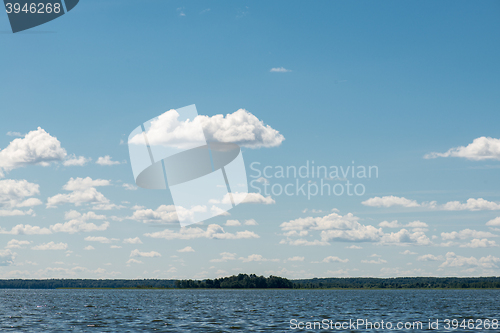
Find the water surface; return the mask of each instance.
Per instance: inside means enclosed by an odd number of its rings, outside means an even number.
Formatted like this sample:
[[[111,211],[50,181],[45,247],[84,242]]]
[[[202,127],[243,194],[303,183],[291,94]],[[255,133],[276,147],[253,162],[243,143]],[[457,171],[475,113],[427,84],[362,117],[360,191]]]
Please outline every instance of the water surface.
[[[305,326],[309,322],[346,322],[360,319],[374,323],[383,321],[392,323],[421,321],[425,331],[444,332],[444,319],[471,320],[476,324],[476,320],[500,319],[500,290],[281,290],[0,290],[0,331],[5,332],[225,332],[291,332],[298,331],[337,332],[386,332],[388,329],[338,329],[334,328],[309,330],[294,329],[300,321]],[[500,332],[500,328],[494,329],[472,329],[459,327],[453,332]],[[439,330],[427,330],[429,320],[439,320]],[[424,330],[416,329],[393,329],[394,332],[418,332]]]

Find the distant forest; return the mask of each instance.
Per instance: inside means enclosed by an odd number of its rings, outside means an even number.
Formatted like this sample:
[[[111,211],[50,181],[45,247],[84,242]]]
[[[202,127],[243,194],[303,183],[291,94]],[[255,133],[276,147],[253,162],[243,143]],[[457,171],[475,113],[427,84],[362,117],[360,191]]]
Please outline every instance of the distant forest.
[[[451,288],[455,289],[470,288],[500,288],[500,277],[487,277],[467,278],[445,277],[441,278],[433,277],[402,277],[398,278],[319,278],[299,280],[294,280],[294,287],[302,289],[322,289],[326,288],[345,289],[442,289]]]
[[[174,288],[176,280],[169,280],[151,279],[137,280],[115,279],[100,280],[88,279],[57,279],[35,280],[14,279],[12,280],[0,280],[0,289],[47,289],[70,288]]]
[[[291,280],[282,277],[272,276],[267,277],[254,275],[240,274],[233,276],[215,279],[195,280],[174,280],[152,279],[133,280],[119,279],[100,280],[88,279],[62,279],[28,280],[20,279],[0,280],[0,289],[48,289],[71,288],[104,288],[117,289],[121,288],[140,289],[165,289],[169,288],[182,289],[278,289],[370,289],[454,289],[479,288],[500,289],[500,277],[457,278],[453,277],[445,277],[441,278],[431,277],[372,278],[322,278]]]
[[[238,274],[240,275],[227,277],[211,280],[212,279],[200,280],[179,280],[175,282],[176,287],[184,289],[189,288],[225,289],[262,289],[273,288],[271,289],[286,288],[290,289],[294,288],[294,283],[286,278],[278,277],[270,275],[267,279],[263,276],[257,276],[254,274],[246,275],[248,274]]]

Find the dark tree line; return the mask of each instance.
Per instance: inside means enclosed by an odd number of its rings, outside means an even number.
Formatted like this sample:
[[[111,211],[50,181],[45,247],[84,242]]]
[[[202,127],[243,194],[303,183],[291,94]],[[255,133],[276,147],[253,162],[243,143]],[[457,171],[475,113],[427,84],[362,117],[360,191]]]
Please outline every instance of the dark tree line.
[[[285,278],[270,275],[268,278],[261,276],[257,276],[254,274],[246,275],[248,274],[240,274],[238,275],[211,280],[212,279],[200,280],[178,280],[175,284],[177,288],[196,288],[219,289],[253,289],[260,288],[258,289],[275,288],[273,289],[282,288],[286,288],[290,289],[293,288],[293,282]]]
[[[289,280],[285,278],[274,276],[265,277],[252,274],[241,274],[217,279],[195,280],[172,280],[150,279],[136,280],[114,279],[104,280],[82,279],[62,279],[28,280],[20,279],[0,280],[0,289],[46,289],[69,288],[133,288],[137,289],[160,288],[178,288],[182,289],[193,288],[220,289],[265,289],[269,288],[324,289],[328,288],[341,289],[449,289],[481,288],[500,289],[500,277],[488,277],[466,278],[446,277],[442,278],[428,277],[375,278],[320,278],[296,280]]]
[[[0,289],[46,289],[69,288],[173,288],[175,285],[175,280],[145,279],[141,280],[124,280],[114,279],[99,280],[87,279],[58,279],[36,280],[29,280],[13,279],[11,280],[0,280]]]
[[[500,288],[500,277],[457,278],[451,277],[438,278],[436,277],[403,277],[399,278],[319,278],[300,280],[294,280],[294,288],[317,289],[327,288],[346,289],[435,289],[444,289],[451,288],[455,289],[470,288]]]

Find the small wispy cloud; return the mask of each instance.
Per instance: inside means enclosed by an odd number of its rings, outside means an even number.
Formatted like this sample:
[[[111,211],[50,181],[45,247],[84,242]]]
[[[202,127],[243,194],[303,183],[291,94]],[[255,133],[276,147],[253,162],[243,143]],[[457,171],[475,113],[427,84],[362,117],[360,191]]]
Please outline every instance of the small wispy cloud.
[[[176,251],[182,253],[189,252],[195,252],[195,250],[190,246],[188,246],[182,249]]]
[[[179,7],[178,9],[177,7],[177,12],[178,12],[180,17],[185,17],[186,15],[184,12],[184,7]]]
[[[140,250],[136,249],[132,251],[131,252],[130,257],[137,257],[135,256],[143,257],[147,257],[151,258],[156,257],[161,257],[161,254],[155,251],[145,252],[141,252]]]
[[[52,241],[48,243],[45,243],[32,247],[33,250],[67,250],[68,246],[68,244],[66,243],[56,243]]]
[[[102,166],[109,166],[113,165],[122,164],[118,161],[112,161],[112,158],[108,155],[107,155],[103,157],[99,157],[97,161],[96,160],[96,164],[98,164]]]
[[[133,184],[123,183],[122,185],[125,190],[137,190],[137,186],[131,185]]]
[[[457,157],[475,161],[490,160],[500,160],[500,139],[489,137],[483,137],[485,136],[474,139],[472,143],[471,143],[466,146],[460,146],[452,148],[447,151],[443,153],[436,152],[432,152],[424,156],[425,159],[432,159],[440,157]]]
[[[66,160],[63,163],[64,166],[83,166],[92,160],[90,159],[92,158],[86,158],[83,156],[78,156],[78,158],[75,154],[71,154],[73,155],[68,156]]]
[[[292,70],[284,68],[285,67],[275,67],[277,68],[272,68],[271,67],[270,72],[281,73],[292,72]]]

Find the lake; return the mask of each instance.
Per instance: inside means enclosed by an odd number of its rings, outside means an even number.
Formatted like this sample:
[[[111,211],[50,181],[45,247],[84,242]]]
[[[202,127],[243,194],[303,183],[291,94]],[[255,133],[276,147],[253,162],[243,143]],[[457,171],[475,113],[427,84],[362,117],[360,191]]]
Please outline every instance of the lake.
[[[420,331],[499,332],[498,321],[500,317],[500,290],[272,290],[11,290],[0,290],[0,331],[5,332],[166,332],[292,332],[296,331],[341,332],[416,332]],[[429,319],[434,326],[429,330]]]

